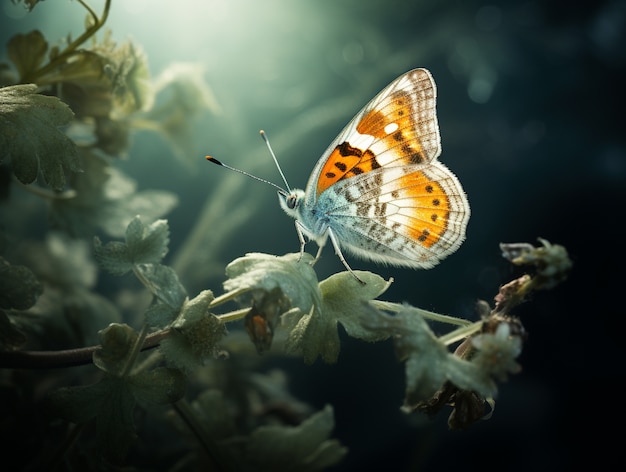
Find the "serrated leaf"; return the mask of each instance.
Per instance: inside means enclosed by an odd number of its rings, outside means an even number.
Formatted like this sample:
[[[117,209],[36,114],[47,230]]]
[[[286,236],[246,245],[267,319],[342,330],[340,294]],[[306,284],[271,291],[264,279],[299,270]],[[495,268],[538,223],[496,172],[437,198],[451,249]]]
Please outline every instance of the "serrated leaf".
[[[126,243],[128,250],[128,255],[134,264],[149,263],[159,263],[167,253],[169,241],[169,228],[166,220],[158,220],[146,226],[142,222],[140,217],[136,216],[129,224],[126,230]]]
[[[180,370],[176,369],[162,367],[149,371],[143,371],[130,377],[129,380],[133,395],[139,404],[147,408],[151,406],[171,404],[182,398],[185,392],[186,384],[186,377]]]
[[[227,332],[223,322],[215,316],[208,312],[208,308],[213,296],[210,291],[203,291],[191,301],[186,302],[177,320],[173,323],[170,335],[161,342],[160,349],[170,365],[184,369],[191,370],[204,364],[207,360],[216,356],[219,352],[218,344]]]
[[[430,399],[448,380],[462,390],[474,391],[485,397],[495,394],[495,384],[492,379],[473,364],[460,358],[449,352],[447,348],[435,335],[418,310],[413,307],[405,306],[403,310],[392,316],[379,312],[367,322],[372,329],[386,332],[393,337],[397,355],[401,360],[405,361],[406,389],[404,408],[410,410],[421,403]]]
[[[19,74],[21,79],[29,76],[39,68],[45,59],[48,48],[48,44],[41,32],[36,30],[26,34],[18,34],[12,37],[7,43],[7,53],[9,58],[14,64]]]
[[[159,328],[164,328],[173,322],[178,314],[179,310],[161,302],[157,302],[148,308],[144,314],[145,322],[152,327]]]
[[[94,237],[94,257],[101,268],[113,275],[121,276],[132,270],[133,265],[128,254],[128,249],[125,243],[114,241],[102,246],[102,243],[98,237]]]
[[[0,87],[0,162],[10,162],[14,173],[20,182],[27,184],[34,182],[40,170],[47,185],[56,190],[62,190],[65,185],[65,172],[80,172],[76,147],[72,141],[58,127],[68,124],[74,115],[67,105],[54,97],[37,94],[37,86],[33,84]]]
[[[310,264],[314,258],[305,252],[300,259],[300,253],[288,254],[281,256],[277,256],[259,253],[250,253],[233,261],[226,268],[226,274],[229,279],[223,284],[226,291],[241,289],[260,289],[269,292],[276,287],[280,287],[281,291],[288,297],[292,305],[297,307],[305,313],[309,312],[312,306],[320,307],[322,302],[321,293],[318,286],[317,276]]]
[[[187,292],[180,282],[176,273],[172,268],[159,264],[135,264],[136,270],[141,274],[140,279],[149,290],[160,300],[174,309],[179,309],[183,304],[187,296]]]
[[[33,306],[43,291],[43,286],[28,267],[11,265],[0,256],[0,288],[0,308],[10,309],[25,310]]]
[[[339,463],[348,451],[337,440],[329,439],[334,424],[332,407],[327,406],[321,411],[316,413],[296,427],[282,426],[262,426],[256,429],[250,436],[246,445],[245,451],[247,462],[257,470],[270,470],[274,472],[291,471],[295,470],[309,472],[320,471],[329,466]]]

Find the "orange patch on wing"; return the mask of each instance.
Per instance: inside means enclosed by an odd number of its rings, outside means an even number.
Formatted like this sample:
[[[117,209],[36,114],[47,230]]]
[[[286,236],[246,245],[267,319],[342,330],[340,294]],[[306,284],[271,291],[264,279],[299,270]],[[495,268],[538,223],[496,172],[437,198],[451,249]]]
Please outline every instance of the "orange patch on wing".
[[[330,154],[322,169],[317,183],[317,187],[316,191],[318,196],[328,188],[340,180],[356,176],[370,171],[378,167],[377,162],[371,151],[364,151],[352,146],[349,143],[345,142],[337,146]]]
[[[447,230],[450,210],[450,201],[441,185],[437,182],[431,180],[421,172],[415,172],[400,179],[400,188],[393,195],[393,204],[399,207],[398,213],[390,216],[391,220],[403,225],[396,230],[426,247],[430,247],[439,241]]]
[[[362,118],[356,128],[359,133],[370,135],[383,142],[386,149],[398,149],[397,155],[402,163],[418,163],[424,160],[423,151],[415,120],[411,97],[406,91],[397,91],[390,96]]]

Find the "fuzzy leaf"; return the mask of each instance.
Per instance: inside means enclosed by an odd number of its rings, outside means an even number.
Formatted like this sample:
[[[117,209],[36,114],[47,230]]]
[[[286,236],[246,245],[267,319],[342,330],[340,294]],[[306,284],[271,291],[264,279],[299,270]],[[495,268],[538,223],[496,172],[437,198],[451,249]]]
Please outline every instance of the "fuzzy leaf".
[[[496,386],[492,379],[476,365],[462,359],[449,352],[445,345],[439,341],[418,310],[407,305],[403,310],[392,316],[377,312],[376,316],[369,319],[368,324],[371,329],[386,332],[393,337],[397,355],[401,360],[405,361],[406,383],[406,392],[404,409],[411,410],[417,405],[429,399],[448,381],[463,390],[473,391],[485,397],[493,396],[496,392]]]
[[[289,352],[303,352],[305,363],[312,364],[319,355],[325,362],[333,363],[337,360],[340,349],[340,342],[337,327],[339,321],[350,335],[371,342],[385,339],[390,336],[383,331],[370,330],[361,324],[376,310],[367,303],[383,293],[390,284],[377,275],[369,272],[356,271],[356,275],[366,284],[359,283],[349,271],[336,274],[323,281],[319,285],[322,297],[322,304],[318,309],[305,313],[291,311],[283,315],[282,324],[289,332],[286,346]]]
[[[126,230],[126,244],[128,248],[128,253],[134,264],[147,263],[160,263],[168,251],[169,237],[169,228],[166,220],[158,220],[146,226],[142,222],[139,216],[136,216],[129,224]]]
[[[41,284],[29,268],[22,266],[18,266],[12,265],[0,257],[0,286],[2,289],[0,292],[0,308],[10,309],[25,310],[34,305],[37,299],[43,293],[43,288]]]
[[[163,302],[174,309],[180,308],[183,304],[187,296],[187,292],[180,282],[176,273],[172,268],[159,264],[137,264],[136,269],[141,275],[140,279],[151,292]]]
[[[282,320],[283,326],[289,331],[288,338],[286,342],[286,348],[288,352],[302,352],[305,363],[311,364],[320,356],[326,363],[333,363],[337,360],[340,349],[340,342],[335,319],[326,316],[322,313],[313,309],[308,313],[303,315],[298,311],[292,310],[283,315]]]
[[[180,370],[162,367],[151,371],[143,371],[129,378],[132,393],[139,404],[145,407],[170,404],[175,402],[182,398],[185,392],[186,384],[186,377]]]
[[[214,357],[219,353],[218,344],[226,333],[226,329],[223,322],[209,312],[209,305],[213,298],[213,294],[209,291],[203,291],[193,299],[185,303],[178,318],[172,325],[170,335],[161,342],[160,349],[170,365],[184,369],[191,370],[202,365],[209,359]]]
[[[355,274],[366,284],[361,284],[348,272],[337,273],[322,281],[319,286],[323,296],[323,312],[325,317],[333,318],[343,325],[349,335],[370,342],[374,342],[389,338],[388,334],[370,330],[362,326],[362,321],[373,308],[367,303],[377,298],[389,288],[391,281],[386,281],[378,275],[370,272],[355,271]]]
[[[9,58],[14,64],[19,74],[21,79],[27,77],[38,69],[44,61],[48,48],[48,44],[41,32],[36,30],[26,34],[18,34],[12,37],[7,43],[7,53]]]
[[[274,472],[291,471],[295,470],[307,472],[321,471],[340,462],[348,450],[337,441],[329,438],[334,426],[332,406],[326,406],[323,410],[313,415],[296,427],[282,426],[262,426],[256,429],[250,436],[245,451],[247,462],[257,470],[270,470]]]
[[[145,320],[151,327],[160,328],[164,328],[173,322],[178,314],[178,309],[172,307],[165,303],[157,302],[149,307],[144,314]]]
[[[14,173],[20,182],[27,184],[34,182],[40,170],[47,185],[56,190],[62,190],[65,185],[65,172],[76,172],[80,171],[76,148],[73,142],[57,128],[70,122],[74,115],[69,107],[55,97],[36,94],[37,86],[33,84],[0,87],[0,162],[10,162]]]
[[[103,246],[98,237],[94,238],[94,249],[96,259],[102,268],[115,275],[123,275],[132,269],[136,264],[159,263],[167,252],[169,241],[169,228],[166,220],[158,220],[146,226],[142,222],[139,216],[135,216],[126,229],[126,243],[110,242]]]
[[[261,289],[268,292],[278,286],[290,300],[292,306],[297,307],[304,313],[310,312],[312,306],[320,307],[322,302],[321,293],[318,286],[317,276],[310,264],[314,258],[309,254],[305,252],[300,260],[300,253],[287,254],[283,256],[277,256],[259,253],[250,253],[233,261],[226,268],[226,274],[229,278],[224,284],[224,290],[229,291],[240,289]]]
[[[128,249],[125,243],[116,241],[113,241],[103,245],[101,241],[98,237],[94,237],[94,257],[101,268],[113,275],[121,276],[132,270],[133,264],[129,255],[128,254]]]

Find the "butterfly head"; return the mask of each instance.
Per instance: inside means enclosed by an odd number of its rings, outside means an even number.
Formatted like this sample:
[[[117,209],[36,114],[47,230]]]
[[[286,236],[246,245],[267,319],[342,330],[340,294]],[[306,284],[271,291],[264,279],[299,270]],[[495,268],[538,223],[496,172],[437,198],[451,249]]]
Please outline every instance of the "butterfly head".
[[[300,207],[304,199],[305,194],[304,190],[298,189],[293,189],[289,192],[282,190],[278,190],[279,200],[280,204],[283,210],[290,216],[294,218],[298,217],[300,211]]]

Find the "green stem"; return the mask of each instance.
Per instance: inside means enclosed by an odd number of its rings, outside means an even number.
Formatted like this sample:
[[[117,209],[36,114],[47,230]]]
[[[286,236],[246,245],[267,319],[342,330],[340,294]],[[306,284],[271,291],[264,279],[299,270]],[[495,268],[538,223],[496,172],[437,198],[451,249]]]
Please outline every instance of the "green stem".
[[[456,329],[440,337],[439,336],[439,341],[447,346],[466,338],[473,334],[477,332],[481,329],[483,325],[483,321],[476,321],[478,322],[471,323]]]
[[[186,400],[183,399],[176,402],[172,405],[174,409],[184,422],[196,438],[206,455],[209,462],[209,471],[220,472],[230,470],[225,465],[221,457],[217,444],[211,439],[202,425],[197,419],[197,414]]]
[[[99,18],[87,3],[83,0],[78,0],[81,5],[87,10],[94,20],[94,24],[90,27],[74,41],[70,44],[59,54],[47,64],[28,75],[21,78],[21,83],[37,83],[38,79],[62,64],[72,55],[77,48],[78,48],[98,31],[105,23],[108,17],[110,8],[111,0],[106,0],[102,16]]]
[[[0,352],[0,368],[15,369],[31,369],[36,370],[41,369],[64,368],[92,364],[93,353],[102,347],[100,345],[92,346],[74,349],[53,351],[12,351]],[[169,333],[170,329],[165,329],[146,336],[141,351],[143,351],[157,347],[160,343]]]
[[[131,372],[136,362],[138,356],[141,351],[147,335],[149,327],[148,323],[144,323],[140,332],[127,358],[124,367],[120,373],[121,377],[127,377]]]
[[[460,326],[467,326],[472,324],[472,322],[464,319],[438,313],[418,308],[415,308],[423,318],[438,322]],[[372,300],[371,303],[378,309],[394,312],[398,312],[405,308],[403,304],[378,300]]]

